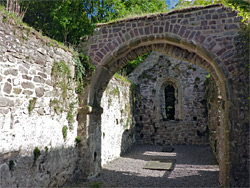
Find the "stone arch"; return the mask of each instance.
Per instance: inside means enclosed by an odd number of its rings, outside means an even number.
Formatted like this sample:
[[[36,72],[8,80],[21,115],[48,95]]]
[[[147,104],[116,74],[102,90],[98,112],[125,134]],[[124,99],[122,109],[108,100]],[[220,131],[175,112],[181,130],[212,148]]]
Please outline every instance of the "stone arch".
[[[88,170],[87,174],[95,174],[99,172],[100,168],[99,151],[101,150],[98,136],[100,128],[100,114],[103,110],[99,107],[102,94],[113,74],[139,55],[152,51],[158,51],[175,58],[185,60],[191,63],[199,66],[209,72],[216,82],[222,94],[222,107],[223,111],[222,118],[221,151],[219,159],[220,169],[220,182],[223,186],[227,186],[245,184],[249,173],[244,166],[246,159],[241,162],[244,156],[237,151],[237,148],[243,150],[246,146],[235,146],[231,140],[234,139],[241,143],[247,143],[246,135],[243,142],[235,135],[244,135],[240,132],[234,133],[231,129],[237,127],[237,120],[246,126],[249,119],[245,118],[241,120],[233,115],[241,112],[247,115],[247,110],[240,110],[241,103],[239,92],[247,92],[247,87],[243,86],[240,82],[247,83],[247,76],[238,77],[247,71],[239,67],[244,66],[244,59],[239,59],[238,56],[242,57],[242,54],[237,53],[237,46],[241,39],[239,39],[241,23],[241,18],[237,17],[237,13],[220,5],[211,5],[204,7],[196,7],[185,9],[164,14],[159,14],[124,20],[99,25],[95,31],[94,35],[89,39],[87,44],[88,54],[97,68],[86,97],[85,103],[93,107],[93,109],[85,110],[80,111],[79,120],[79,129],[86,129],[86,140],[83,146],[82,156],[82,160],[90,159],[89,162],[83,162],[84,168]],[[93,152],[97,152],[95,159],[96,163],[91,162]],[[244,182],[241,181],[241,175],[244,175]],[[233,166],[237,170],[231,170]],[[241,168],[236,167],[240,164]]]
[[[232,86],[230,82],[227,78],[228,74],[229,74],[224,67],[220,65],[221,62],[215,59],[214,55],[204,50],[199,51],[199,53],[194,50],[190,49],[190,44],[188,44],[182,48],[178,46],[170,45],[166,39],[165,41],[156,39],[149,42],[136,42],[132,43],[137,45],[133,47],[122,48],[114,52],[116,54],[121,54],[121,56],[114,59],[114,56],[108,56],[103,63],[97,67],[96,73],[92,81],[91,85],[89,89],[89,93],[88,104],[91,106],[97,106],[97,108],[100,108],[100,101],[103,93],[109,81],[115,73],[129,62],[139,56],[151,51],[157,51],[172,57],[190,62],[191,63],[197,65],[205,70],[210,73],[213,78],[216,82],[220,90],[222,95],[222,99],[225,105],[224,109],[225,109],[222,115],[223,119],[222,120],[223,134],[227,132],[229,124],[228,119],[230,118],[228,113],[229,111],[231,97],[230,90],[232,90]],[[224,134],[223,138],[223,142],[221,147],[219,163],[220,165],[220,180],[221,184],[225,185],[229,183],[228,180],[230,171],[229,160],[229,136]],[[96,127],[102,123],[96,123],[96,119],[100,120],[100,114],[96,113],[91,116],[94,120],[89,119],[90,127],[94,123]],[[100,167],[96,167],[96,169],[100,169]],[[124,51],[122,54],[120,50]],[[197,50],[198,47],[194,48]],[[98,149],[101,151],[101,148]]]
[[[108,81],[104,80],[110,80],[115,73],[129,62],[133,60],[137,57],[151,51],[157,51],[172,57],[183,60],[187,61],[202,68],[211,74],[211,75],[217,83],[221,90],[223,99],[228,100],[232,99],[231,92],[226,92],[230,90],[230,83],[227,82],[227,78],[229,73],[223,65],[220,60],[217,60],[215,56],[207,51],[203,49],[198,50],[200,47],[195,46],[191,43],[186,43],[186,46],[180,39],[179,42],[180,43],[170,44],[172,40],[175,40],[175,38],[169,38],[170,40],[163,39],[159,40],[156,38],[151,38],[150,41],[142,42],[142,40],[139,36],[138,41],[134,41],[130,45],[122,46],[114,51],[112,55],[108,56],[104,59],[102,64],[97,67],[96,74],[92,81],[90,93],[90,97],[88,102],[91,104],[98,101],[99,102],[101,98],[98,93],[102,93],[107,85]],[[100,78],[103,78],[101,83],[99,82]],[[183,45],[176,46],[181,43]],[[95,92],[97,88],[98,88],[98,92]]]

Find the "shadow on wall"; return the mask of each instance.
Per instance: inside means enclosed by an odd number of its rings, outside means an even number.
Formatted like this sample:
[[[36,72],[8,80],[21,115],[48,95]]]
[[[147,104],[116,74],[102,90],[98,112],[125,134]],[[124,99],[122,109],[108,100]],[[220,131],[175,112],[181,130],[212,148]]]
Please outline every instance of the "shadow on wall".
[[[134,144],[133,139],[133,134],[131,129],[128,130],[128,129],[124,131],[122,135],[121,146],[121,154],[123,154],[127,152],[133,145]]]
[[[37,147],[32,151],[34,152],[24,155],[20,153],[23,151],[15,152],[11,152],[3,154],[0,154],[0,187],[58,187],[63,185],[66,181],[72,177],[73,172],[76,167],[77,155],[77,147],[73,147],[65,148],[63,147],[55,149],[50,149],[46,147],[42,149]]]

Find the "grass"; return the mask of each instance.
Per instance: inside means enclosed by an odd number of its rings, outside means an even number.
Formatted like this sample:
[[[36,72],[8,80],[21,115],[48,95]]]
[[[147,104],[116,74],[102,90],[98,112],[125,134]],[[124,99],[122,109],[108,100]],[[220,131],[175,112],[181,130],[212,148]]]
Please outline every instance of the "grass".
[[[128,78],[121,75],[117,73],[116,74],[115,72],[114,77],[125,82],[132,84],[132,83]]]
[[[68,128],[67,126],[63,126],[62,131],[63,136],[64,140],[67,138],[67,134]]]
[[[52,46],[59,47],[65,50],[65,51],[69,51],[69,52],[73,53],[74,50],[71,48],[66,46],[62,43],[52,39],[46,36],[42,35],[42,33],[37,31],[33,28],[29,26],[25,23],[18,17],[13,13],[9,13],[4,6],[0,5],[0,13],[3,17],[3,23],[7,23],[8,22],[12,24],[11,20],[13,20],[15,25],[16,26],[21,30],[23,31],[26,30],[26,34],[30,34],[31,33],[39,38],[45,42],[48,46]],[[25,40],[28,40],[28,38],[26,37],[22,38]],[[51,45],[48,45],[49,44]]]
[[[34,97],[33,99],[29,101],[29,105],[28,110],[29,110],[29,114],[30,116],[32,112],[35,107],[35,105],[37,100],[38,99]]]

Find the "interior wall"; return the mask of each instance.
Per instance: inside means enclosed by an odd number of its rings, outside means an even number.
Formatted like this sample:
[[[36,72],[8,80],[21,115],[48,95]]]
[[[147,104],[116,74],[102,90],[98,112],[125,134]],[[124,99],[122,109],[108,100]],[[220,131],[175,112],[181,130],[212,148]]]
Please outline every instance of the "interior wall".
[[[110,81],[106,89],[103,94],[101,101],[101,107],[103,108],[103,112],[101,116],[101,130],[102,134],[101,143],[101,161],[102,165],[103,165],[119,157],[121,153],[123,153],[132,146],[134,142],[133,137],[132,129],[134,121],[132,111],[132,98],[131,85],[128,81],[124,81],[115,77],[113,77]]]
[[[138,143],[157,144],[163,145],[166,144],[187,144],[204,145],[208,144],[208,118],[206,102],[205,84],[206,77],[209,73],[203,69],[190,63],[167,56],[158,52],[152,52],[143,63],[138,66],[129,76],[129,79],[138,86],[136,96],[137,96],[135,113],[136,125],[136,140]],[[168,120],[166,117],[164,86],[168,83],[172,83],[176,87],[175,116],[175,120]]]

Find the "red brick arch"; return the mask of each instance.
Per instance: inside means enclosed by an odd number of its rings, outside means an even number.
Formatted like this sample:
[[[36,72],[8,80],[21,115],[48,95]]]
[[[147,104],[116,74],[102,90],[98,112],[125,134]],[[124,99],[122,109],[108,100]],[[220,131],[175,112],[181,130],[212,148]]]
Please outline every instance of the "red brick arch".
[[[88,41],[88,54],[97,68],[95,76],[93,77],[89,92],[88,98],[85,103],[91,105],[95,109],[100,109],[99,106],[102,94],[113,74],[138,56],[150,51],[159,51],[170,56],[180,59],[186,60],[203,68],[209,72],[216,81],[222,93],[223,102],[222,123],[223,129],[221,137],[221,146],[220,144],[221,155],[219,160],[220,168],[220,183],[224,186],[236,186],[247,185],[246,176],[239,178],[243,175],[250,172],[244,167],[246,159],[242,162],[242,155],[234,152],[243,147],[231,144],[237,141],[231,127],[239,123],[243,125],[248,119],[240,120],[231,115],[239,113],[240,107],[240,98],[238,94],[243,89],[242,83],[239,87],[239,81],[238,77],[244,71],[239,69],[245,60],[237,58],[241,54],[238,50],[239,37],[241,33],[241,18],[237,17],[237,13],[220,5],[211,5],[204,7],[197,7],[166,13],[134,18],[98,25],[93,35]],[[99,140],[93,143],[93,138],[97,138],[100,130],[100,114],[101,110],[92,110],[94,111],[86,116],[82,115],[82,126],[89,126],[91,131],[86,136],[87,139],[85,147],[92,146],[85,150],[83,157],[93,158],[92,153],[96,152],[101,150]],[[100,169],[100,158],[97,157],[97,163],[82,164],[90,169],[86,174],[96,174]],[[247,77],[242,78],[244,83]],[[242,167],[234,169],[238,165]],[[97,152],[97,156],[101,154]]]

